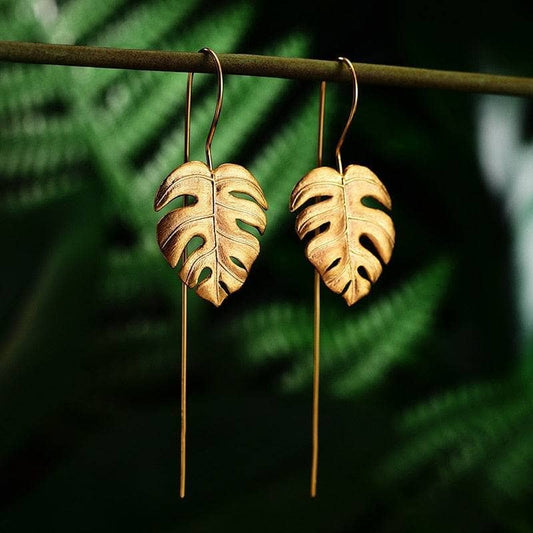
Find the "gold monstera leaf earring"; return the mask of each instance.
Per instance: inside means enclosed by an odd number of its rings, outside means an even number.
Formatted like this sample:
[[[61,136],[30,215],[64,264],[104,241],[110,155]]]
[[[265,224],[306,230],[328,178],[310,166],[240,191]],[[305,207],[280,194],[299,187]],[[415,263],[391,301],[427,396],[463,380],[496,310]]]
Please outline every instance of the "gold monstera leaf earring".
[[[308,259],[315,266],[326,286],[334,292],[342,295],[348,305],[352,305],[368,293],[382,271],[382,263],[389,263],[395,240],[395,231],[391,217],[385,211],[363,204],[364,199],[371,198],[387,209],[391,210],[391,199],[385,187],[374,173],[366,167],[354,164],[343,169],[340,151],[356,110],[358,95],[357,77],[352,63],[347,58],[338,58],[350,68],[353,79],[353,97],[351,111],[344,129],[336,147],[337,169],[321,166],[312,170],[298,182],[291,195],[290,210],[294,212],[310,201],[316,202],[301,211],[296,219],[296,230],[300,240],[311,232],[316,232],[307,245],[305,252]],[[360,241],[368,237],[379,254],[379,258]]]
[[[289,206],[291,212],[300,210],[296,220],[296,231],[300,239],[309,238],[305,251],[306,256],[315,268],[314,368],[313,391],[313,433],[311,487],[311,497],[316,495],[318,440],[318,372],[319,366],[320,278],[329,289],[342,296],[350,306],[369,293],[372,286],[382,273],[382,264],[389,263],[395,242],[395,230],[390,216],[391,200],[386,188],[371,170],[363,166],[352,164],[343,169],[341,157],[341,149],[355,113],[358,99],[358,88],[356,72],[350,60],[341,56],[338,60],[349,68],[353,84],[352,103],[349,117],[335,149],[337,169],[322,166],[323,121],[325,102],[325,82],[321,83],[319,119],[318,167],[312,170],[299,181],[292,192]]]
[[[188,74],[185,119],[185,162],[170,173],[158,189],[154,203],[157,212],[174,200],[183,199],[182,204],[165,215],[159,222],[157,228],[157,240],[162,253],[173,268],[180,264],[179,276],[182,280],[181,411],[180,497],[185,495],[186,403],[187,307],[187,287],[194,289],[199,296],[218,306],[231,294],[239,289],[245,281],[251,267],[259,253],[260,246],[257,237],[239,226],[239,222],[257,229],[261,235],[265,231],[267,202],[260,186],[252,174],[242,166],[228,162],[213,169],[211,150],[211,145],[223,103],[223,83],[222,68],[217,54],[209,48],[204,48],[199,51],[209,55],[215,66],[218,83],[218,96],[214,115],[205,145],[207,164],[200,161],[190,161],[190,119],[193,73]]]
[[[262,235],[266,227],[266,215],[267,203],[261,188],[252,174],[245,167],[228,162],[213,169],[211,153],[211,145],[223,102],[223,82],[221,65],[217,56],[211,49],[205,48],[200,51],[210,54],[216,64],[218,80],[218,97],[214,117],[205,145],[207,164],[200,161],[189,161],[189,140],[186,141],[185,162],[173,171],[161,184],[155,198],[154,207],[157,212],[178,197],[192,197],[195,202],[173,210],[161,219],[157,228],[157,236],[160,249],[171,266],[175,268],[192,238],[199,237],[203,242],[183,262],[179,274],[182,281],[200,296],[218,307],[229,295],[239,289],[246,280],[249,270],[259,253],[259,242],[255,236],[238,226],[238,220],[256,228]],[[190,128],[190,102],[193,73],[188,77],[186,133]],[[211,272],[201,281],[200,276],[206,268]]]

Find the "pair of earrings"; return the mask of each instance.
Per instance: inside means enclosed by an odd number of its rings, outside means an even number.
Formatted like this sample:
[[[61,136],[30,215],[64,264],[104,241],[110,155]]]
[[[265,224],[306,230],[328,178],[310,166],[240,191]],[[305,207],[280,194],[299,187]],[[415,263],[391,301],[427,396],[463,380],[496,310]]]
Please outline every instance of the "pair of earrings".
[[[207,164],[199,161],[190,161],[190,119],[193,73],[188,74],[186,99],[184,163],[169,174],[157,191],[153,207],[158,211],[177,198],[183,198],[183,205],[169,212],[157,224],[157,238],[161,251],[171,266],[176,267],[181,260],[179,275],[183,284],[182,299],[181,438],[180,497],[185,495],[187,306],[187,287],[194,289],[199,296],[218,306],[232,293],[241,287],[259,253],[259,241],[254,235],[239,226],[238,221],[255,228],[262,234],[265,230],[267,202],[259,183],[249,171],[240,165],[225,163],[213,169],[211,147],[223,101],[223,76],[219,58],[210,48],[203,48],[200,52],[208,54],[215,64],[218,83],[218,97],[214,115],[205,146]],[[311,496],[316,494],[318,446],[318,395],[320,278],[333,292],[340,293],[350,306],[367,294],[382,272],[382,263],[389,263],[394,244],[395,233],[392,221],[386,210],[391,210],[390,196],[375,174],[366,167],[351,164],[343,170],[340,151],[354,116],[358,99],[357,77],[352,63],[346,58],[338,59],[350,69],[353,83],[352,105],[349,116],[335,150],[337,170],[322,165],[323,132],[326,83],[322,82],[320,88],[319,124],[317,166],[298,182],[291,195],[289,207],[291,212],[300,211],[296,220],[296,230],[300,239],[309,239],[304,253],[315,268],[314,371],[313,390],[313,441],[311,479]],[[193,238],[199,238],[201,242],[188,256],[187,249]],[[368,205],[368,199],[376,201],[378,205]],[[372,243],[374,250],[369,250],[368,241]]]

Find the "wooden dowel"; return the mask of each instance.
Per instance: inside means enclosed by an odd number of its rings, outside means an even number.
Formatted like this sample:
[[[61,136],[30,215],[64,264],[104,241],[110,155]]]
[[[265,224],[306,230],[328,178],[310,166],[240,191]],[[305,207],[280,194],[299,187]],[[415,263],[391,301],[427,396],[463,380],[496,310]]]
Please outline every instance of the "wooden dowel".
[[[202,53],[127,49],[11,41],[0,41],[0,61],[124,69],[190,72],[215,72],[213,61]],[[479,73],[447,71],[363,63],[353,63],[357,72],[359,83],[412,88],[429,88],[468,92],[500,94],[533,97],[533,78],[495,75]],[[219,54],[224,74],[232,74],[307,80],[345,82],[351,82],[350,73],[337,61],[240,54]]]

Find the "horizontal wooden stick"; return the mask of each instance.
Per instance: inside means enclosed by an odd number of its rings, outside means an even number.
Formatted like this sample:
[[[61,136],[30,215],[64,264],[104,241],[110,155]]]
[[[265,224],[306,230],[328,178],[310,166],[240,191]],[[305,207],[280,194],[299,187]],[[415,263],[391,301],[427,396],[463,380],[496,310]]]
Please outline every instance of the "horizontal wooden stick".
[[[213,61],[201,53],[128,49],[7,41],[0,41],[0,61],[107,68],[185,72],[215,72]],[[511,95],[533,97],[533,78],[494,75],[479,73],[449,71],[360,63],[354,63],[360,83],[409,88],[431,88],[458,91]],[[230,74],[308,80],[320,80],[340,82],[351,82],[350,74],[347,68],[337,61],[238,54],[219,54],[224,74]]]

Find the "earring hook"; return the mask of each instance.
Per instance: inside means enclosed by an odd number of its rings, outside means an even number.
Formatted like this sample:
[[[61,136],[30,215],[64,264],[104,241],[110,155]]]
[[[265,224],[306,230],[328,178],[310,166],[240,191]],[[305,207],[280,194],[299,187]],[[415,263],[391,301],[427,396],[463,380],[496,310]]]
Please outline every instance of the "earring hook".
[[[347,121],[337,144],[335,151],[339,173],[342,175],[343,171],[341,156],[341,149],[348,131],[351,124],[357,107],[358,99],[358,85],[356,73],[352,63],[350,60],[344,57],[339,57],[337,60],[347,65],[351,72],[353,85],[352,101],[350,112]]]
[[[211,146],[218,122],[223,102],[223,89],[224,91],[222,69],[220,61],[216,53],[209,48],[205,47],[198,51],[207,54],[211,56],[215,64],[217,75],[218,88],[216,105],[214,114],[210,129],[206,139],[205,148],[207,163],[210,170],[213,170],[211,150]],[[190,72],[187,80],[186,99],[185,122],[185,162],[188,162],[190,158],[190,116],[192,96],[192,85],[194,73]]]

